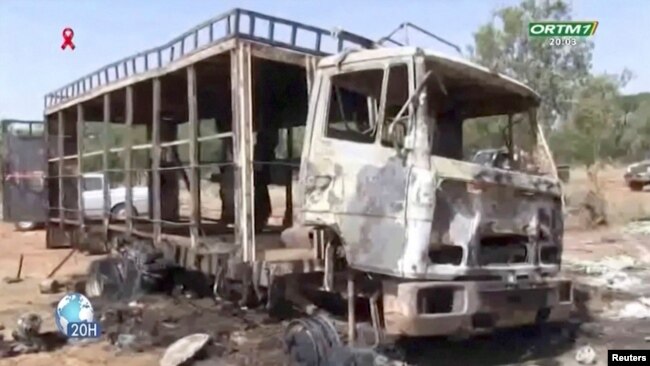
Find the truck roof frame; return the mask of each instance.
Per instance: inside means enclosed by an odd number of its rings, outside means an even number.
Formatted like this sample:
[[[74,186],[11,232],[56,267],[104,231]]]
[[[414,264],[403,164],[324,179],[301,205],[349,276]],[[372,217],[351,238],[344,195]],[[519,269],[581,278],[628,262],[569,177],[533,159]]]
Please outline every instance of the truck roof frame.
[[[329,30],[240,8],[236,8],[203,22],[163,45],[146,50],[111,63],[45,95],[44,106],[46,115],[66,108],[83,101],[89,100],[108,91],[115,90],[148,79],[166,74],[233,48],[236,40],[245,40],[290,51],[317,56],[323,56],[341,51],[350,46],[369,48],[376,48],[376,43],[370,39],[340,29]],[[277,34],[280,26],[288,27],[290,32],[288,40]],[[314,37],[313,44],[302,44],[298,38],[310,34]],[[268,27],[263,33],[256,31],[262,23]],[[207,33],[207,40],[201,41],[201,36]],[[328,45],[328,37],[335,42]],[[218,27],[224,27],[223,31],[219,31]]]

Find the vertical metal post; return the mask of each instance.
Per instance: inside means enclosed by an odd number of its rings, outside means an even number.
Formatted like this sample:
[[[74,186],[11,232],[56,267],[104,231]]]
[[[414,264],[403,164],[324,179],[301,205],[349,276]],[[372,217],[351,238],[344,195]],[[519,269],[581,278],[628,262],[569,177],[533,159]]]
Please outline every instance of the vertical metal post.
[[[243,262],[250,262],[255,261],[255,250],[253,190],[253,148],[252,107],[251,61],[250,46],[246,43],[237,45],[231,56],[231,72],[233,116],[233,159],[236,167],[235,180],[235,213],[236,239],[243,247]]]
[[[190,203],[190,208],[191,212],[190,221],[190,225],[191,244],[193,248],[198,245],[201,220],[200,197],[200,178],[198,165],[199,159],[199,144],[198,140],[199,130],[197,97],[196,70],[192,64],[187,69],[188,120],[189,126],[189,166]]]
[[[354,274],[350,269],[347,276],[347,290],[348,318],[348,343],[350,347],[353,347],[355,342],[356,336],[356,325],[355,302],[356,298],[355,289]]]
[[[283,220],[283,226],[292,226],[293,222],[293,179],[293,166],[291,165],[293,148],[293,134],[292,127],[288,127],[286,136],[287,158],[289,164],[287,164],[287,176],[288,180],[285,189],[285,214]]]
[[[47,210],[46,220],[45,225],[46,231],[49,231],[50,222],[50,218],[52,215],[52,205],[50,193],[51,193],[50,187],[53,182],[50,178],[52,172],[50,168],[51,148],[51,139],[50,126],[51,122],[47,115],[44,115],[43,121],[44,121],[43,137],[45,142],[45,160],[44,175],[45,173],[44,182],[44,193],[46,198]],[[2,127],[3,136],[6,136],[5,125],[4,123]],[[3,211],[7,209],[3,207]]]
[[[125,123],[127,131],[125,135],[124,148],[124,155],[125,161],[124,166],[125,174],[124,181],[126,193],[125,203],[126,209],[126,229],[127,237],[131,237],[133,229],[133,201],[132,197],[133,175],[133,161],[132,156],[133,134],[133,111],[133,86],[127,86],[126,89],[125,112]]]
[[[77,145],[77,177],[76,181],[77,185],[77,206],[78,210],[77,217],[79,224],[81,233],[84,233],[85,227],[84,217],[85,209],[84,211],[83,192],[84,187],[83,174],[83,161],[84,139],[85,135],[84,130],[84,111],[83,104],[81,103],[77,105],[76,139]]]
[[[151,151],[152,169],[153,176],[152,178],[153,220],[153,227],[154,245],[159,246],[162,232],[161,223],[161,186],[160,165],[162,152],[160,147],[161,135],[160,125],[161,115],[161,83],[160,78],[153,78],[153,106],[152,115],[153,119],[152,124],[152,147]]]
[[[110,125],[111,107],[110,92],[103,95],[103,128],[102,145],[103,149],[102,156],[102,162],[103,184],[102,188],[103,192],[103,231],[105,243],[109,242],[109,228],[111,204],[110,199],[109,184],[110,180],[108,171],[109,169],[110,133]]]
[[[59,111],[58,114],[57,139],[58,171],[58,184],[59,188],[58,201],[59,211],[60,227],[62,231],[64,228],[65,215],[64,206],[64,150],[65,126],[64,115],[63,111]]]

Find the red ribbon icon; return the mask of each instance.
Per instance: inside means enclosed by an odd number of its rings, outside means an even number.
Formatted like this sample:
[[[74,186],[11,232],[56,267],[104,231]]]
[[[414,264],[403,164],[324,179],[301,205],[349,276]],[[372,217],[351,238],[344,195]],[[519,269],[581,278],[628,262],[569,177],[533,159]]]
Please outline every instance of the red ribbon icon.
[[[61,50],[65,50],[66,47],[70,47],[73,51],[75,49],[75,45],[72,41],[72,39],[74,35],[74,32],[70,27],[63,29],[62,35],[64,40],[62,45],[61,46]]]

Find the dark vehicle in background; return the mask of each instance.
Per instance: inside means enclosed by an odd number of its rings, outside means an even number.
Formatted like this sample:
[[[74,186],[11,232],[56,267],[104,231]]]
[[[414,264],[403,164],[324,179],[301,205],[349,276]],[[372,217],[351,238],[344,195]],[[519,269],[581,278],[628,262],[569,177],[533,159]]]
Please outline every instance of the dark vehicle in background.
[[[625,182],[632,191],[642,191],[646,185],[650,184],[650,158],[642,161],[634,163],[628,166],[624,175]]]
[[[478,164],[486,166],[499,168],[509,170],[507,169],[512,169],[512,162],[508,153],[507,149],[503,148],[497,149],[484,149],[476,152],[471,159],[472,162]],[[557,165],[556,169],[558,177],[562,182],[568,182],[570,178],[570,165]]]
[[[35,228],[46,220],[47,214],[47,193],[45,189],[46,150],[43,125],[41,121],[2,120],[3,146],[2,186],[3,212],[3,220],[7,222],[13,222],[18,230],[30,230]]]
[[[486,149],[477,151],[471,160],[474,163],[486,166],[499,168],[504,169],[510,169],[510,157],[506,148],[502,148],[500,149]]]

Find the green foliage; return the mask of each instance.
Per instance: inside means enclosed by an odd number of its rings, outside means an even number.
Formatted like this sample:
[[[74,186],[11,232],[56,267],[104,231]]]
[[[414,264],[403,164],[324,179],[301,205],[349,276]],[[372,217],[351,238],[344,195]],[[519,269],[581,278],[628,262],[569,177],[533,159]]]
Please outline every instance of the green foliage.
[[[571,20],[571,10],[569,4],[562,0],[548,0],[544,1],[524,0],[518,5],[501,8],[495,11],[492,21],[480,27],[474,34],[474,46],[470,48],[471,58],[495,71],[512,76],[532,87],[541,95],[542,101],[539,118],[544,127],[550,127],[556,119],[566,117],[571,109],[574,91],[588,79],[591,66],[593,43],[587,39],[580,39],[575,46],[550,46],[547,38],[528,37],[528,23],[532,21],[553,20]]]
[[[630,71],[624,69],[620,75],[593,75],[590,70],[594,44],[589,39],[579,38],[574,46],[551,46],[546,38],[528,37],[528,23],[532,21],[555,20],[571,20],[571,10],[568,0],[523,0],[519,5],[504,7],[496,10],[491,21],[480,27],[474,35],[474,45],[469,48],[471,56],[474,60],[494,70],[514,77],[530,86],[541,95],[541,103],[538,118],[547,134],[551,148],[558,162],[591,165],[598,161],[609,160],[627,161],[646,157],[650,149],[650,93],[622,96],[619,90],[633,77]],[[477,146],[491,142],[499,135],[499,127],[476,124],[465,129],[467,143]]]

